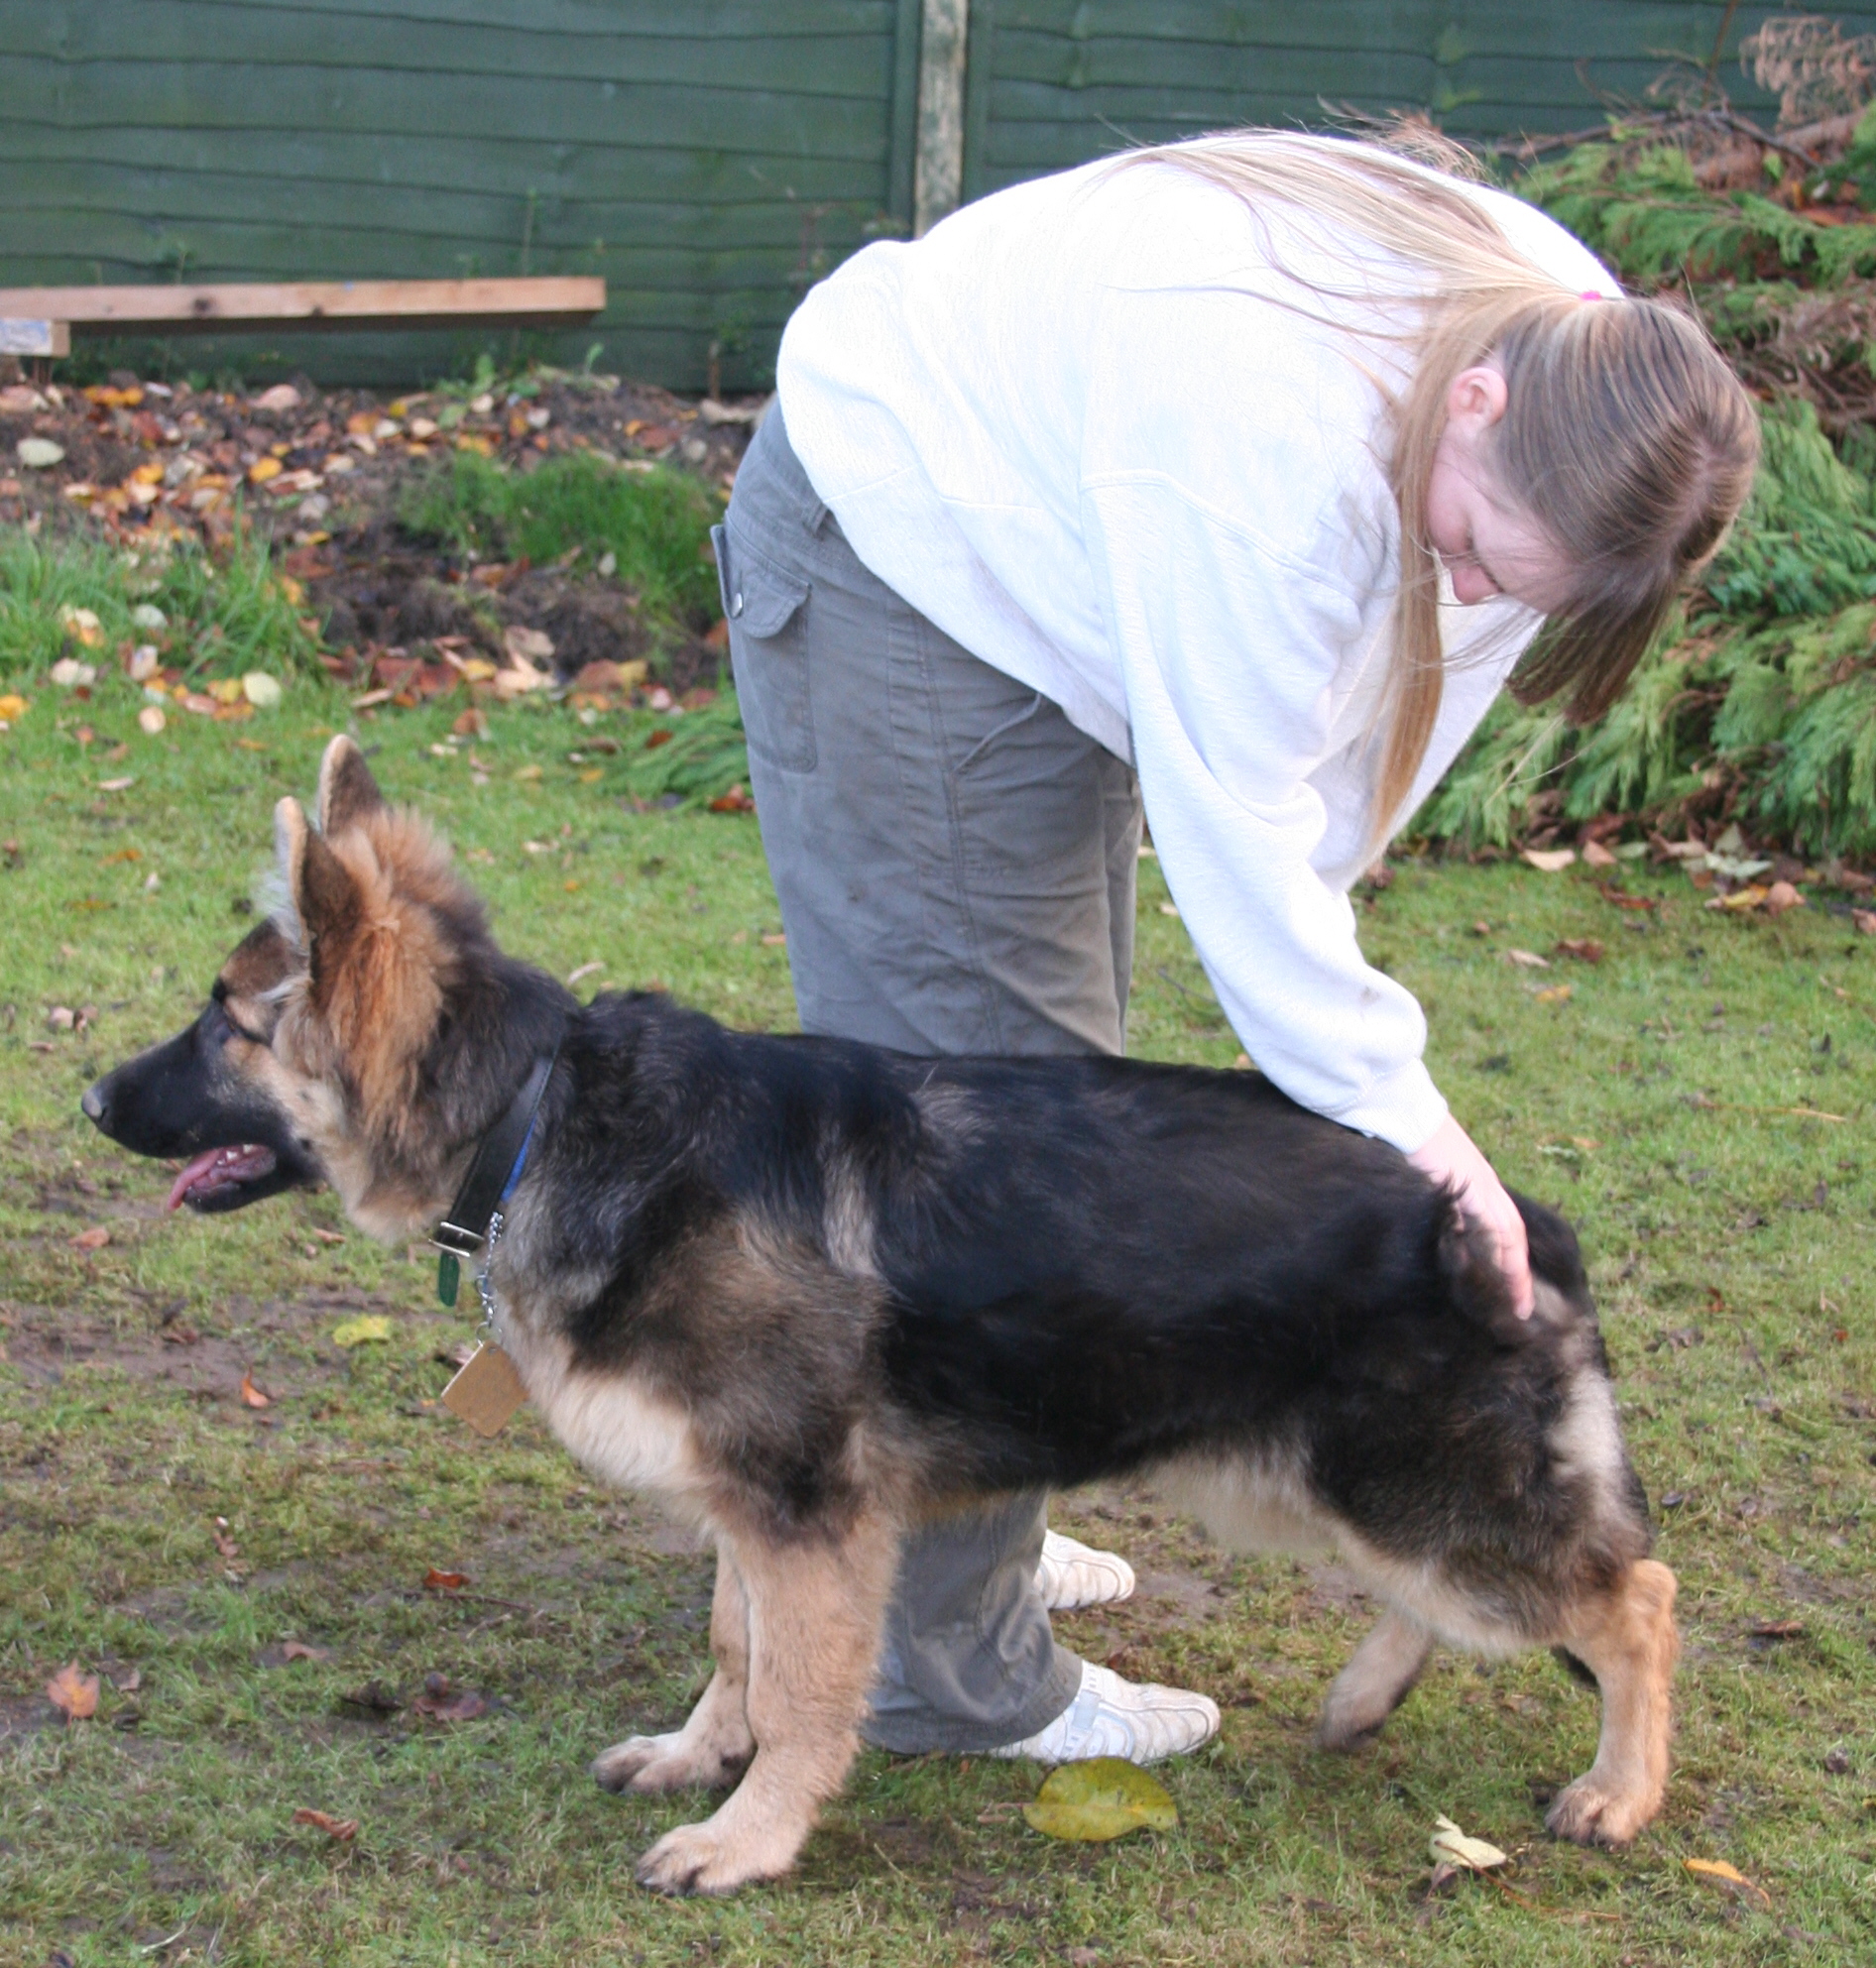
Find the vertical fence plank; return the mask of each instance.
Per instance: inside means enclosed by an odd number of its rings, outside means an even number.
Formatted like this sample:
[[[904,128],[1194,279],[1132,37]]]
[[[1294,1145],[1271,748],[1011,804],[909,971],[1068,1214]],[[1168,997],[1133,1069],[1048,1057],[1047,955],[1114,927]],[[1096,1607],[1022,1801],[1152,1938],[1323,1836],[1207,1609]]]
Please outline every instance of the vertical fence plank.
[[[957,206],[962,196],[966,149],[965,86],[972,16],[971,0],[923,0],[919,68],[918,136],[915,190],[914,235],[920,236]]]
[[[888,164],[887,210],[895,224],[909,232],[914,226],[920,50],[923,0],[896,0],[893,28],[891,133]]]

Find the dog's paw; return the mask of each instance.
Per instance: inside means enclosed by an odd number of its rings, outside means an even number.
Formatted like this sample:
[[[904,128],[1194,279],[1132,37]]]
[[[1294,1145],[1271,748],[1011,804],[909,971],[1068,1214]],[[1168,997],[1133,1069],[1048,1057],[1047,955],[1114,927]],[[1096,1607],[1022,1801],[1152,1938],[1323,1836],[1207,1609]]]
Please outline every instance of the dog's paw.
[[[636,1875],[640,1886],[671,1896],[730,1894],[744,1886],[774,1878],[788,1870],[799,1842],[799,1837],[742,1839],[727,1831],[714,1819],[677,1827],[656,1842],[639,1861]]]
[[[1620,1848],[1628,1846],[1654,1815],[1660,1801],[1632,1791],[1605,1786],[1592,1771],[1561,1792],[1546,1814],[1546,1827],[1557,1836],[1581,1844]]]
[[[1387,1718],[1385,1714],[1376,1718],[1353,1712],[1341,1711],[1332,1703],[1327,1705],[1319,1718],[1315,1733],[1316,1746],[1329,1753],[1349,1754],[1372,1747],[1381,1734]]]
[[[655,1794],[688,1788],[724,1788],[738,1780],[749,1758],[729,1754],[716,1744],[687,1741],[682,1731],[657,1736],[632,1738],[603,1751],[589,1767],[599,1787],[614,1794],[629,1790],[642,1794]]]

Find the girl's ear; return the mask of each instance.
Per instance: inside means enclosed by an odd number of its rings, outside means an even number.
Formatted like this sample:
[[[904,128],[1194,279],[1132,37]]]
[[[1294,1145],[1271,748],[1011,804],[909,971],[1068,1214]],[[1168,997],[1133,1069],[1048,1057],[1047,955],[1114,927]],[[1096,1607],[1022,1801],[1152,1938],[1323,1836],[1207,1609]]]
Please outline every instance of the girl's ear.
[[[300,945],[308,960],[315,1002],[343,960],[361,918],[361,899],[354,878],[320,836],[311,830],[297,800],[287,796],[277,806],[275,820],[281,869],[298,926]]]
[[[1473,365],[1460,372],[1450,386],[1446,405],[1448,422],[1468,428],[1475,434],[1489,428],[1504,415],[1508,400],[1508,388],[1502,371],[1489,363]]]

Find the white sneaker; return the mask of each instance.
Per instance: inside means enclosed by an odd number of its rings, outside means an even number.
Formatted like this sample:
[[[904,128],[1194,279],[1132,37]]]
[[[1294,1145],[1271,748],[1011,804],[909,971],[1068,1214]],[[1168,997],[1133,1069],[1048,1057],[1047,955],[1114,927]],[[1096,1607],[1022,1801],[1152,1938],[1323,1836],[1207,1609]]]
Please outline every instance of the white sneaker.
[[[1135,1575],[1129,1563],[1114,1554],[1096,1550],[1071,1538],[1046,1530],[1035,1581],[1046,1607],[1052,1611],[1066,1611],[1128,1599],[1135,1589]]]
[[[1084,1662],[1080,1691],[1067,1709],[1037,1734],[987,1753],[997,1758],[1027,1758],[1055,1765],[1112,1756],[1142,1766],[1198,1749],[1219,1731],[1221,1717],[1216,1702],[1201,1694],[1154,1684],[1133,1684],[1105,1667]]]

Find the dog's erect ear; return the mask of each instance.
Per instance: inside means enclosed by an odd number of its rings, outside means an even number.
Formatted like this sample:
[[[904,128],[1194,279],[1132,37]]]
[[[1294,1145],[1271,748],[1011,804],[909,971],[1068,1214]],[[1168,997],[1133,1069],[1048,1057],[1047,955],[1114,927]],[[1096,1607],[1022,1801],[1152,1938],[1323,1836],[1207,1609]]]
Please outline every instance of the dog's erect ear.
[[[322,758],[315,815],[320,833],[330,839],[385,805],[384,798],[355,741],[342,734],[331,741]]]
[[[361,900],[355,880],[319,834],[313,833],[297,800],[286,796],[276,805],[276,836],[282,871],[297,922],[301,944],[307,955],[316,993],[322,974],[329,975],[334,961],[348,942],[360,919]]]

